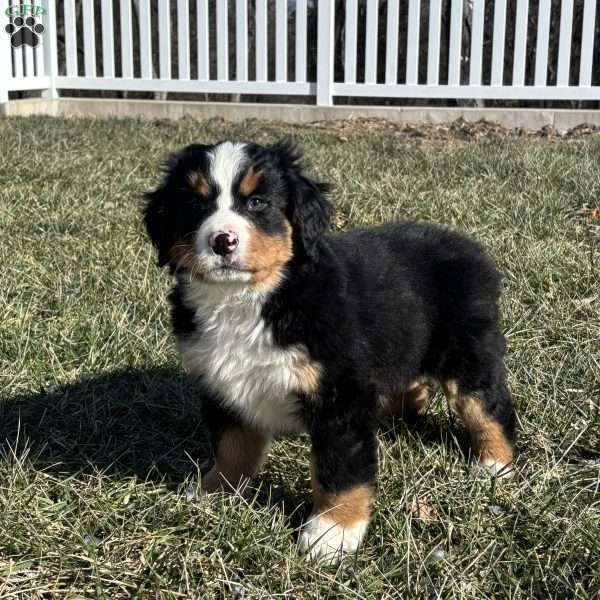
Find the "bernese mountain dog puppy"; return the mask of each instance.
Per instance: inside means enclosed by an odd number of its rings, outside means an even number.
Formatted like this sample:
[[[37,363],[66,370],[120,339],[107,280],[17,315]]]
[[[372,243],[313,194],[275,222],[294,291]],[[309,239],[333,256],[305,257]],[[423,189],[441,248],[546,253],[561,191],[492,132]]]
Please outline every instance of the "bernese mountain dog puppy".
[[[170,294],[172,325],[185,369],[199,379],[207,392],[202,399],[204,416],[214,448],[215,464],[201,479],[204,490],[235,490],[256,475],[273,436],[306,431],[311,438],[313,509],[300,534],[299,547],[314,558],[334,561],[357,549],[366,533],[373,502],[377,469],[376,426],[378,414],[417,415],[426,409],[429,381],[438,382],[469,432],[476,460],[499,476],[509,472],[513,458],[514,406],[505,382],[505,341],[499,325],[500,275],[480,245],[456,233],[428,224],[405,222],[335,234],[326,233],[332,212],[325,184],[314,181],[305,172],[299,152],[288,141],[265,147],[249,142],[224,141],[214,145],[190,145],[171,158],[160,187],[148,194],[143,217],[160,266],[169,265],[175,283]]]

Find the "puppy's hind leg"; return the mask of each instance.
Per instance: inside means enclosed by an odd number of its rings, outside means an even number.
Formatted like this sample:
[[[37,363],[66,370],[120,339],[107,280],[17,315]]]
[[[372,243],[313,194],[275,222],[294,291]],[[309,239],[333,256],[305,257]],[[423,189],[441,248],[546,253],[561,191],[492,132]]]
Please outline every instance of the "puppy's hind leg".
[[[513,452],[513,445],[516,417],[513,403],[510,394],[503,381],[499,382],[494,386],[472,391],[464,388],[455,380],[449,380],[441,384],[451,406],[455,408],[461,420],[469,432],[474,453],[481,465],[500,477],[510,476],[512,470]]]
[[[427,409],[430,397],[430,393],[427,381],[425,377],[421,376],[414,380],[404,391],[389,396],[385,398],[379,410],[380,417],[396,417],[411,421],[423,415]]]

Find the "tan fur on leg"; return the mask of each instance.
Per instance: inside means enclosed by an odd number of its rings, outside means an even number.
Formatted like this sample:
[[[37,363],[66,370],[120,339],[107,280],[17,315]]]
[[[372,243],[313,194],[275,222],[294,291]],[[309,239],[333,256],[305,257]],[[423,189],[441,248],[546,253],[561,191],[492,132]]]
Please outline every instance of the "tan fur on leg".
[[[423,415],[426,410],[430,395],[428,385],[425,377],[419,377],[403,392],[386,399],[380,412],[381,416],[389,416],[410,419]]]
[[[202,479],[202,490],[209,492],[220,490],[229,491],[236,491],[245,485],[250,479],[256,475],[260,467],[269,444],[269,436],[247,425],[230,427],[223,434],[219,443],[217,451],[216,462],[209,472]]]
[[[513,459],[513,450],[511,444],[504,434],[501,425],[486,414],[482,401],[476,395],[461,394],[455,381],[445,382],[442,386],[450,404],[455,408],[464,424],[469,431],[474,452],[482,466],[486,467],[496,474],[507,475],[510,471],[509,467]]]
[[[318,482],[314,465],[311,465],[311,476],[313,488],[313,508],[310,516],[303,528],[299,541],[300,550],[307,552],[311,558],[329,563],[338,562],[345,554],[355,551],[359,546],[367,530],[374,497],[372,488],[367,485],[358,485],[346,490],[336,493],[326,492]]]
[[[369,486],[357,486],[345,491],[334,494],[325,492],[313,478],[313,513],[324,514],[328,516],[331,520],[343,527],[349,527],[355,524],[359,521],[364,521],[369,519],[372,505],[374,500],[373,491]]]

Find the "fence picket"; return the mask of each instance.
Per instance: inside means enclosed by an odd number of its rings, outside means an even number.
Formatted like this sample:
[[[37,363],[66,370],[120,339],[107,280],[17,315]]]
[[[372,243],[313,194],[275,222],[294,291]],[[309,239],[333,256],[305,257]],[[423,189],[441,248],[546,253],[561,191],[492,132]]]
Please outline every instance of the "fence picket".
[[[24,75],[27,77],[35,77],[34,59],[34,55],[33,48],[28,45],[23,45],[24,51]]]
[[[583,19],[583,26],[581,40],[581,52],[580,75],[579,86],[590,86],[592,81],[592,72],[594,45],[595,25],[597,8],[596,7],[596,0],[585,0]]]
[[[43,98],[52,99],[58,98],[58,94],[55,84],[55,78],[58,74],[57,40],[55,35],[48,35],[45,43],[42,48],[44,70],[37,75],[46,75],[49,79],[49,84],[47,88],[42,90],[41,94]],[[56,31],[56,5],[55,0],[43,0],[43,5],[46,11],[45,20],[44,24],[48,32]]]
[[[557,79],[557,86],[569,86],[572,33],[573,13],[573,0],[563,0],[561,6],[561,17],[560,22],[559,45]]]
[[[23,46],[13,47],[9,45],[10,51],[12,56],[13,70],[13,77],[19,79],[23,77],[23,72],[24,66],[23,62],[24,58],[23,50]],[[10,4],[12,8],[20,4],[20,0],[11,0]]]
[[[197,31],[198,79],[201,81],[208,81],[210,78],[209,32],[208,0],[197,0]]]
[[[320,58],[317,64],[317,78],[316,101],[317,105],[327,106],[332,104],[333,96],[334,72],[334,33],[335,11],[335,3],[331,0],[322,0],[318,4],[317,45],[317,54]]]
[[[217,47],[217,80],[224,81],[228,80],[229,75],[228,70],[228,54],[229,50],[228,37],[228,0],[221,0],[216,3],[216,11],[217,25],[216,29]]]
[[[450,39],[448,64],[448,82],[451,86],[460,84],[461,67],[462,55],[461,57],[462,45],[462,31],[463,9],[463,0],[452,0],[451,13]]]
[[[92,3],[88,2],[83,4],[83,30],[84,52],[84,72],[86,77],[96,77],[96,59],[95,36],[94,7]]]
[[[526,54],[527,44],[527,25],[528,18],[529,0],[517,0],[517,7],[515,29],[514,57],[513,64],[513,85],[519,86],[523,86],[525,82]]]
[[[378,30],[378,0],[367,0],[366,31],[365,62],[365,83],[375,83],[377,76],[377,60]]]
[[[133,78],[133,60],[132,27],[132,19],[131,0],[120,0],[120,7],[121,31],[122,74],[122,76],[126,78]]]
[[[12,56],[13,70],[13,77],[19,79],[23,77],[23,57],[22,46],[20,47],[11,49]]]
[[[296,0],[296,27],[295,50],[295,78],[296,82],[305,82],[307,78],[307,0]]]
[[[346,9],[345,38],[344,61],[344,81],[348,83],[356,83],[356,78],[357,41],[357,23],[358,19],[357,0],[347,0]]]
[[[190,57],[189,34],[189,9],[188,0],[177,0],[177,34],[178,56],[178,79],[186,80],[190,78]],[[221,4],[218,1],[217,5]]]
[[[439,81],[440,38],[441,26],[441,0],[431,0],[430,4],[429,27],[428,54],[427,79],[428,85],[437,85]]]
[[[493,30],[492,61],[491,85],[500,87],[503,83],[505,39],[506,33],[506,0],[495,0],[494,9],[494,25]]]
[[[287,0],[276,0],[276,42],[275,46],[276,50],[275,80],[279,82],[285,82],[287,78]]]
[[[247,0],[236,0],[236,80],[241,81],[247,81],[248,77],[248,25],[247,4]]]
[[[398,30],[399,22],[399,0],[388,0],[387,13],[386,46],[386,65],[385,80],[386,84],[393,84],[397,83],[398,58],[398,50],[399,34]]]
[[[547,81],[548,54],[549,48],[549,34],[551,6],[551,0],[540,0],[539,5],[536,50],[535,77],[535,86],[547,86]]]
[[[45,70],[44,49],[43,44],[38,44],[33,50],[33,55],[35,66],[35,77],[45,76]]]
[[[410,85],[414,85],[418,83],[419,49],[420,38],[419,34],[420,30],[420,0],[410,0],[409,5],[408,21],[407,52],[406,84]]]
[[[0,105],[6,105],[9,100],[9,83],[13,83],[14,71],[13,63],[14,55],[13,50],[11,47],[11,37],[8,35],[2,35],[0,38]]]
[[[113,78],[115,74],[114,51],[114,34],[113,11],[112,0],[102,0],[101,5],[102,42],[102,54],[103,76],[106,78]]]
[[[255,14],[256,24],[256,81],[267,81],[268,76],[267,59],[267,0],[256,0]]]
[[[45,75],[45,64],[43,50],[43,48],[40,44],[33,49],[34,54],[35,74],[36,77],[40,77]]]
[[[64,0],[65,42],[66,68],[67,77],[73,77],[78,75],[77,52],[76,26],[74,0]]]
[[[171,33],[170,4],[169,0],[159,0],[158,5],[159,41],[159,73],[160,79],[169,80],[171,77]]]
[[[148,79],[153,77],[152,68],[153,63],[152,58],[151,25],[151,17],[149,0],[139,0],[139,29],[141,77]]]
[[[483,46],[484,23],[485,13],[485,0],[474,0],[472,10],[472,27],[470,57],[470,63],[469,82],[471,86],[480,86],[482,82],[482,68]]]
[[[17,48],[13,48],[11,49],[13,68],[13,77],[19,79],[23,77],[23,60],[22,47]]]

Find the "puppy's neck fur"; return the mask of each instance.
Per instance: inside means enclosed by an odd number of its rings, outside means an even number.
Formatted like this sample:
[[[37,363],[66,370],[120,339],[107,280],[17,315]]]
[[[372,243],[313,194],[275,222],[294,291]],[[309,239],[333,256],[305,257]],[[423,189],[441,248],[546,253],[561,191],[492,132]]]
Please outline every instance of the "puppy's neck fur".
[[[268,294],[244,282],[205,283],[183,274],[178,276],[177,280],[191,308],[195,309],[203,317],[208,317],[212,311],[222,307],[234,305],[240,307],[247,304],[249,310],[257,306],[263,306]]]
[[[178,343],[184,366],[188,372],[202,378],[222,401],[260,429],[271,432],[301,431],[303,427],[297,404],[298,396],[310,382],[311,391],[317,385],[318,369],[311,364],[305,348],[298,346],[283,347],[275,342],[270,325],[263,319],[262,312],[266,297],[246,286],[235,284],[205,284],[193,281],[180,282],[183,303],[194,312],[197,333],[179,338]],[[313,376],[308,382],[307,368]]]

